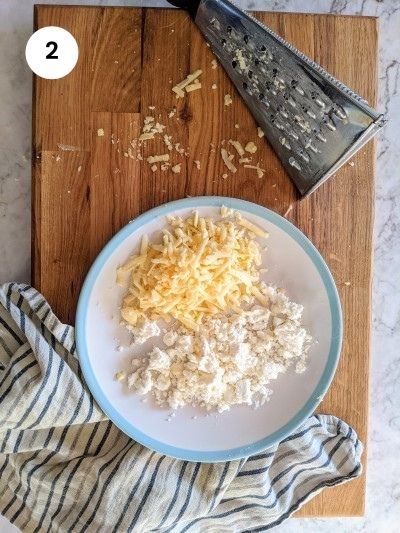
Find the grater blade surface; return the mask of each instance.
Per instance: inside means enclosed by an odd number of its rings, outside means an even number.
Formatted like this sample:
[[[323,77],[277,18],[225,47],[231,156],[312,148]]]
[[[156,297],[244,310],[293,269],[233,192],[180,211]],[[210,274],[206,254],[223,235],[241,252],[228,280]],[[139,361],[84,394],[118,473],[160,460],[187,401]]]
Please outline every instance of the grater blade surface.
[[[302,196],[308,195],[336,171],[379,131],[385,122],[384,116],[373,109],[360,97],[281,37],[227,0],[202,0],[197,10],[195,21],[246,103],[257,123],[262,129]]]

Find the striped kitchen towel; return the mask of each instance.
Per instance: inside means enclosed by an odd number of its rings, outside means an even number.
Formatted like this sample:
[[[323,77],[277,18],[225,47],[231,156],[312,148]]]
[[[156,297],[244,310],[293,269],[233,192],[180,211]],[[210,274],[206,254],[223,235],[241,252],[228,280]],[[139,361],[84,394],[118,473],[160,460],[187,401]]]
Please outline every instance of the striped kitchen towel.
[[[76,354],[73,328],[60,323],[43,297],[28,285],[8,284],[0,288],[0,512],[24,532],[95,532],[159,531],[166,532],[224,532],[265,531],[279,524],[325,487],[337,485],[360,475],[362,446],[353,429],[335,417],[322,415],[310,417],[295,433],[276,446],[246,459],[214,464],[191,463],[160,455],[131,440],[110,422],[94,401],[83,381]]]

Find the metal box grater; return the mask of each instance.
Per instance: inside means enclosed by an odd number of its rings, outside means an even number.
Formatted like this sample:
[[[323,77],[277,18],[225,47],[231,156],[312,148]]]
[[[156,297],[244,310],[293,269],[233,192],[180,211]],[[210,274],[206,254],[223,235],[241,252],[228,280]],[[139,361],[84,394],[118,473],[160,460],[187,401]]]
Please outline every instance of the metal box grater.
[[[308,195],[333,174],[367,142],[373,137],[386,121],[384,116],[370,107],[367,102],[274,32],[227,0],[199,0],[193,1],[176,1],[171,3],[187,8],[209,44],[238,90],[302,196]]]

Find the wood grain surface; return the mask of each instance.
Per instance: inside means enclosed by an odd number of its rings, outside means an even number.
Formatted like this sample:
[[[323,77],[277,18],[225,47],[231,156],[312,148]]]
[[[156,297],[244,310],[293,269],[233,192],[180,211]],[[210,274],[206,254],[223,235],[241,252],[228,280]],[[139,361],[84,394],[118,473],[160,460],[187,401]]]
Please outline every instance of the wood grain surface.
[[[35,7],[35,28],[51,25],[61,26],[73,33],[79,45],[80,55],[77,66],[68,77],[53,81],[34,78],[33,135],[33,284],[46,296],[61,320],[73,323],[77,299],[84,276],[99,250],[116,231],[139,213],[165,202],[191,195],[219,195],[237,197],[259,203],[283,214],[293,205],[287,217],[309,237],[322,253],[330,267],[339,289],[344,314],[344,342],[341,360],[333,383],[319,410],[336,415],[353,425],[364,444],[367,438],[371,289],[371,253],[374,187],[374,146],[371,142],[345,167],[307,199],[299,201],[294,188],[268,144],[256,135],[254,121],[221,68],[211,69],[212,53],[185,13],[171,10],[58,6]],[[376,100],[377,70],[377,22],[375,18],[313,15],[257,13],[256,16],[374,104]],[[182,165],[182,173],[152,172],[147,164],[124,155],[130,141],[138,135],[144,116],[154,114],[189,152]],[[365,476],[337,488],[325,490],[302,509],[299,516],[358,516],[364,513]],[[259,180],[251,170],[240,169],[236,175],[223,179],[225,168],[215,147],[228,138],[257,141],[260,165],[268,170],[263,178]],[[203,69],[202,90],[191,93],[184,99],[176,100],[170,86],[197,68]],[[160,139],[144,150],[143,156],[166,151]],[[223,103],[224,94],[232,94],[233,104],[227,108]],[[167,114],[175,105],[178,112],[169,119]],[[201,161],[201,170],[197,170],[194,160]],[[96,135],[99,128],[104,129],[104,136]]]

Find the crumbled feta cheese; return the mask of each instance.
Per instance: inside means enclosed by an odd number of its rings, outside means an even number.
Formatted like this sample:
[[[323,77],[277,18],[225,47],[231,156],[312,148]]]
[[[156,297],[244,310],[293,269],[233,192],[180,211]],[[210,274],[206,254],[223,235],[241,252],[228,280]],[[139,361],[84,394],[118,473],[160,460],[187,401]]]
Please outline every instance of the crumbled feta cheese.
[[[176,409],[188,405],[198,405],[208,410],[215,409],[222,413],[236,405],[247,404],[258,408],[270,399],[271,391],[267,386],[293,365],[296,372],[304,371],[311,338],[301,323],[303,307],[289,300],[282,290],[261,283],[260,291],[265,299],[266,306],[251,304],[239,312],[219,313],[205,317],[199,331],[188,330],[183,324],[175,323],[162,336],[163,348],[154,347],[144,359],[131,361],[136,369],[128,377],[128,386],[139,394],[153,393],[156,401],[160,406]],[[157,324],[148,321],[140,331],[139,342],[158,329]]]
[[[159,327],[155,321],[145,320],[138,326],[133,326],[129,325],[127,329],[132,332],[135,344],[142,344],[146,342],[150,338],[159,336],[161,332]]]

